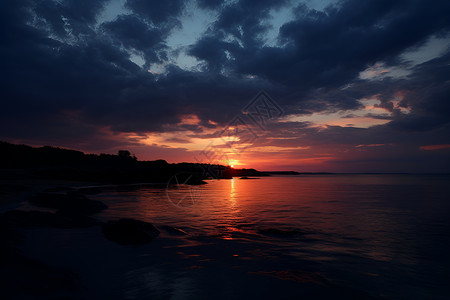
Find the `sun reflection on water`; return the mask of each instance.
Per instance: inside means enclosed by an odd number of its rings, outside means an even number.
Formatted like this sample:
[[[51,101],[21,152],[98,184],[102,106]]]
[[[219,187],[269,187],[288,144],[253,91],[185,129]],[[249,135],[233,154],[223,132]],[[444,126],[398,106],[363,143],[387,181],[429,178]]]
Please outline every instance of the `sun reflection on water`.
[[[230,202],[233,209],[236,206],[237,198],[235,183],[236,179],[234,178],[233,177],[230,181]]]

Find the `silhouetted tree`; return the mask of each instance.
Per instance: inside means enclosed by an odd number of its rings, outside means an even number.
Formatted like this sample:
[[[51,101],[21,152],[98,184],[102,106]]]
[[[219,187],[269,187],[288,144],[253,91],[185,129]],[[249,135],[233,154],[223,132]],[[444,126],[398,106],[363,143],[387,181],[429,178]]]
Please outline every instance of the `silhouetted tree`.
[[[119,150],[118,152],[118,156],[124,158],[130,158],[131,156],[131,155],[130,151],[126,150]]]

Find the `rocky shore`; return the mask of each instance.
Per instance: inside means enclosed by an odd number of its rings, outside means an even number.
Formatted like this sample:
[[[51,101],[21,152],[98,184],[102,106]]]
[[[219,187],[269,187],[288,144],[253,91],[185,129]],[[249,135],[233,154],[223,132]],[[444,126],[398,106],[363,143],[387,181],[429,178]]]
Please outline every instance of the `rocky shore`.
[[[30,258],[20,250],[23,239],[22,231],[39,228],[73,229],[82,228],[100,228],[105,238],[120,245],[140,245],[150,242],[159,235],[159,230],[150,223],[131,219],[112,220],[103,222],[96,218],[94,215],[107,208],[105,204],[99,201],[89,199],[85,193],[93,193],[92,189],[68,187],[55,187],[46,189],[28,198],[26,205],[27,209],[19,209],[8,210],[0,215],[0,235],[2,240],[0,244],[0,298],[5,299],[48,299],[47,297],[61,296],[73,293],[82,288],[80,278],[71,270],[50,265],[38,260]],[[13,198],[23,203],[23,193],[32,190],[32,186],[22,184],[8,185],[2,187],[2,197],[9,200],[1,203],[3,207],[14,204]]]

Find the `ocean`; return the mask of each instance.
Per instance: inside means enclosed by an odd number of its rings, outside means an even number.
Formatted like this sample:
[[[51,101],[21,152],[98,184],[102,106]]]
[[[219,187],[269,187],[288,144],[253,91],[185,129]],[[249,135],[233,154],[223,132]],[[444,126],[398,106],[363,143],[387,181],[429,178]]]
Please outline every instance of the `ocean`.
[[[450,268],[450,175],[343,175],[310,175],[262,177],[257,179],[208,180],[206,185],[194,186],[146,187],[135,189],[113,189],[88,197],[105,202],[110,207],[97,216],[103,220],[133,218],[153,223],[161,230],[161,236],[147,246],[133,247],[114,245],[108,241],[94,242],[101,234],[87,230],[74,230],[69,233],[59,233],[60,238],[47,241],[54,244],[51,251],[46,247],[39,250],[38,241],[50,236],[49,232],[35,231],[34,238],[34,256],[54,257],[47,262],[73,268],[85,278],[89,296],[134,299],[154,298],[158,299],[261,298],[296,299],[300,297],[319,299],[449,299],[448,283]],[[74,262],[68,264],[60,253],[71,253]],[[32,237],[29,246],[33,247]]]

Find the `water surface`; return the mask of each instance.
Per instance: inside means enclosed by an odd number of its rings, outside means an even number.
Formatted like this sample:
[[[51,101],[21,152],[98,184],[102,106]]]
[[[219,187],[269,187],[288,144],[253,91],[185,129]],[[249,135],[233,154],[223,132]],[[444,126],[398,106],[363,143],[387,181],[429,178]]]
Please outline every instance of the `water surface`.
[[[313,263],[307,267],[321,276],[341,285],[358,288],[371,295],[397,299],[406,298],[444,298],[449,295],[446,286],[450,264],[448,258],[450,226],[450,204],[449,200],[450,178],[446,176],[418,175],[310,175],[306,176],[274,176],[251,180],[236,179],[230,180],[210,180],[207,185],[191,187],[147,188],[131,191],[117,191],[95,196],[111,206],[100,216],[105,219],[130,217],[152,222],[160,226],[170,225],[186,231],[191,239],[218,239],[235,241],[238,248],[244,244],[246,253],[236,255],[248,255],[249,259],[265,261],[271,257],[283,256],[285,267],[290,270],[302,269],[306,262]]]

